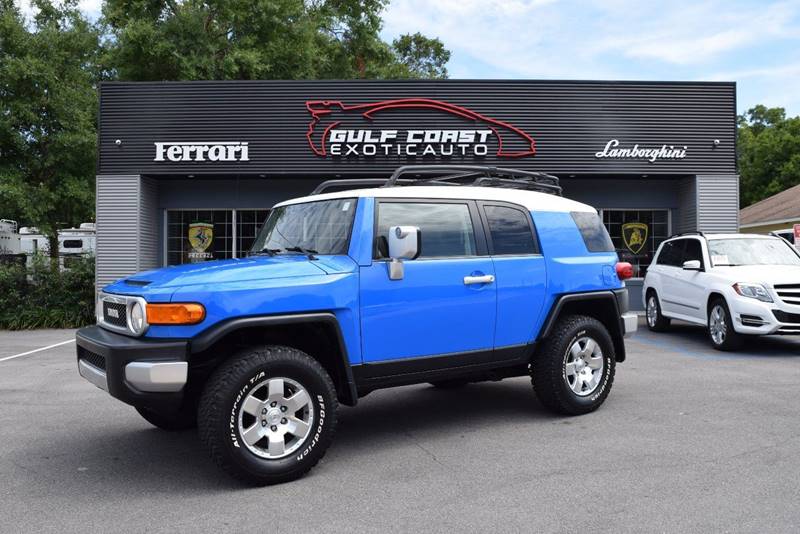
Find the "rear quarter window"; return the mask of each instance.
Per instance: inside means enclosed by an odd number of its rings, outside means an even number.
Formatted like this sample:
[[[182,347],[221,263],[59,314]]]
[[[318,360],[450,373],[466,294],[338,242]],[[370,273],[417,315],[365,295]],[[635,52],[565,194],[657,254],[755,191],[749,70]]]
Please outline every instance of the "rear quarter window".
[[[597,213],[589,212],[571,212],[571,216],[577,226],[580,233],[589,252],[615,252],[613,243],[606,229]]]

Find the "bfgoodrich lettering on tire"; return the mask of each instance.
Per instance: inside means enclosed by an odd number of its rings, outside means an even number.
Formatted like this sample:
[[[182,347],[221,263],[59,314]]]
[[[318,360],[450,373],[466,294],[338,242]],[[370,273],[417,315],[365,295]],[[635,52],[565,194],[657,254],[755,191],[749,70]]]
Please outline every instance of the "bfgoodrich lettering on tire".
[[[217,369],[208,382],[201,398],[198,413],[198,427],[201,440],[216,463],[233,476],[247,482],[262,485],[286,482],[302,476],[322,458],[334,435],[338,408],[334,386],[326,371],[316,360],[299,350],[280,346],[269,346],[264,348],[247,350],[237,355]]]
[[[577,415],[590,412],[598,408],[609,394],[613,381],[615,370],[615,357],[613,343],[609,334],[604,325],[592,317],[577,315],[562,317],[553,330],[537,351],[531,363],[532,384],[537,395],[543,405],[555,412],[570,415]]]

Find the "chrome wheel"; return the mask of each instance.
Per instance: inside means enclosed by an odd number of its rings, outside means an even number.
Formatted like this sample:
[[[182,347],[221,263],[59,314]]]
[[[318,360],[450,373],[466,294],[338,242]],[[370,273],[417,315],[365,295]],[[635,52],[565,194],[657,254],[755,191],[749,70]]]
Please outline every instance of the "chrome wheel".
[[[709,332],[713,342],[717,345],[722,345],[725,341],[727,335],[726,312],[723,306],[719,304],[713,306],[709,316]]]
[[[586,396],[594,392],[600,383],[604,372],[605,365],[602,351],[598,343],[587,335],[579,338],[572,344],[565,357],[565,377],[567,384],[576,395]]]
[[[314,424],[314,407],[310,396],[304,387],[290,378],[275,377],[262,381],[251,390],[240,406],[238,416],[238,430],[243,442],[250,451],[260,457],[268,459],[277,459],[290,455],[300,447],[309,435]]]
[[[658,306],[655,295],[652,295],[648,298],[647,303],[646,316],[648,324],[652,329],[656,326],[658,318]]]

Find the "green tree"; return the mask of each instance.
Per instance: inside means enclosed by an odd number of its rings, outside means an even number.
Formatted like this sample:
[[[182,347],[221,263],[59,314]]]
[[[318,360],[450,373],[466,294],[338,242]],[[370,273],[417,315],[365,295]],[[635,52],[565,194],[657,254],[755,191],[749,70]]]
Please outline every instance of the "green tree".
[[[800,117],[787,118],[783,108],[768,108],[759,104],[738,117],[738,162],[741,181],[741,205],[744,207],[789,188],[800,183]]]
[[[34,0],[33,5],[37,12],[30,23],[26,22],[13,0],[0,0],[0,214],[37,226],[49,237],[51,254],[57,255],[57,228],[79,224],[93,217],[96,133],[95,129],[97,102],[95,85],[99,35],[78,9],[76,0],[66,0],[58,5],[42,0]]]
[[[420,34],[402,36],[392,44],[384,42],[379,36],[386,0],[183,0],[107,0],[103,7],[102,22],[108,35],[104,65],[119,80],[269,79],[314,79],[445,77],[449,53],[438,39],[429,39]]]

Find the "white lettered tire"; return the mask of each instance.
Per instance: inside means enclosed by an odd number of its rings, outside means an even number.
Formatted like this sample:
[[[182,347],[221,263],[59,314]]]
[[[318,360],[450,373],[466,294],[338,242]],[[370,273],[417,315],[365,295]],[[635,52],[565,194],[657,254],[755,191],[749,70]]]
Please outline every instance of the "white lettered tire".
[[[293,348],[280,346],[269,346],[247,350],[234,356],[218,368],[208,380],[198,408],[198,427],[200,438],[214,461],[224,470],[238,479],[257,485],[268,485],[294,480],[309,471],[323,456],[334,436],[337,419],[338,403],[334,386],[327,372],[318,362],[303,352]]]

